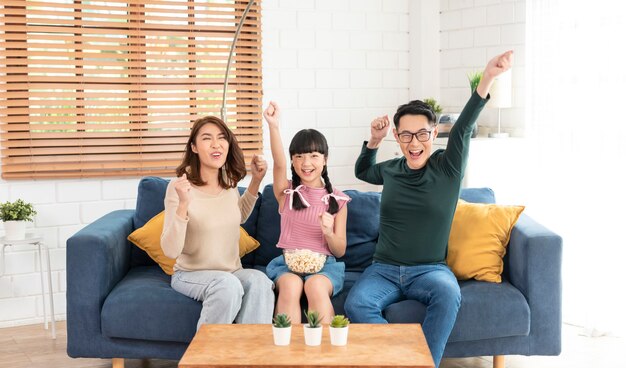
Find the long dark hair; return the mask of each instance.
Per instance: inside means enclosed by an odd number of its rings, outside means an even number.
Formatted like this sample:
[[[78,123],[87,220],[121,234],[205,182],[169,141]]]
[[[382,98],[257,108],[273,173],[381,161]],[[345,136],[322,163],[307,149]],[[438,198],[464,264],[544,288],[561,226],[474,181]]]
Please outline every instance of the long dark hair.
[[[297,154],[302,154],[307,153],[318,152],[323,155],[326,160],[328,157],[328,145],[324,135],[314,129],[303,129],[296,133],[291,142],[289,148],[289,152],[291,157]],[[322,176],[326,190],[329,194],[333,193],[333,188],[328,175],[327,165],[324,165]],[[329,199],[329,204],[328,213],[333,214],[338,213],[338,204],[335,198],[331,196]],[[301,179],[297,174],[292,163],[291,167],[292,175],[292,185],[294,189],[301,184]],[[298,210],[306,208],[298,195],[294,195],[293,200],[293,206],[295,210]]]
[[[186,172],[187,178],[192,184],[199,186],[208,184],[202,180],[200,173],[200,160],[197,153],[193,152],[192,148],[192,144],[196,144],[196,139],[201,128],[207,124],[214,124],[219,127],[229,144],[228,154],[224,165],[219,171],[218,179],[219,185],[223,188],[232,188],[236,187],[238,182],[244,178],[246,174],[245,162],[243,153],[234,134],[222,120],[213,116],[209,116],[198,119],[194,123],[189,138],[186,145],[182,163],[177,167],[176,173],[179,178]]]

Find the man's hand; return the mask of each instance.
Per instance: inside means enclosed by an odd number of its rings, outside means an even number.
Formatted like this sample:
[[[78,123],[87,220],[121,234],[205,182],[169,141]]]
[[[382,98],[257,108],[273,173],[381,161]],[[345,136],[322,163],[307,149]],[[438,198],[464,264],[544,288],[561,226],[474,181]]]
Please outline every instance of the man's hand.
[[[189,198],[188,194],[191,188],[191,184],[188,180],[185,172],[180,178],[176,179],[176,181],[174,185],[176,192],[179,198],[179,202],[184,203],[188,203]]]
[[[250,164],[251,170],[252,178],[257,180],[260,182],[266,174],[267,170],[267,163],[263,156],[254,154],[252,159],[251,166]]]
[[[370,141],[368,143],[368,148],[377,148],[385,137],[386,137],[389,131],[390,127],[390,122],[388,116],[384,115],[385,116],[378,117],[373,120],[370,127],[371,135]]]
[[[488,63],[483,73],[483,75],[476,89],[476,93],[482,98],[486,98],[493,83],[496,77],[510,69],[513,64],[513,51],[510,50],[491,59]]]
[[[321,229],[324,235],[329,235],[333,234],[334,230],[334,216],[327,212],[323,213],[319,215]]]
[[[506,71],[510,69],[513,64],[513,52],[514,51],[510,50],[506,52],[491,59],[488,63],[483,73],[483,77],[488,77],[494,78],[498,76]]]
[[[279,126],[280,113],[280,109],[277,103],[271,100],[268,106],[265,110],[264,109],[263,115],[266,120],[267,121],[270,128],[278,128]]]

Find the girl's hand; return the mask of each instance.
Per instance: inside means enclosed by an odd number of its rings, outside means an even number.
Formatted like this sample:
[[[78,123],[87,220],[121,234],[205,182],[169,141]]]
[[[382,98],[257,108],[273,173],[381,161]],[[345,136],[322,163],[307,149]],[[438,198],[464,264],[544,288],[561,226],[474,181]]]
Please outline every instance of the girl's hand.
[[[278,128],[279,126],[280,113],[280,109],[277,103],[271,100],[268,106],[263,113],[263,115],[266,120],[267,121],[270,128]]]
[[[333,234],[334,230],[334,216],[327,212],[325,212],[319,215],[320,223],[321,228],[324,235],[329,235]]]
[[[250,164],[251,169],[252,177],[260,182],[266,174],[267,170],[267,163],[263,156],[254,154],[252,159],[251,166]]]
[[[483,73],[483,77],[488,77],[494,78],[498,76],[506,71],[510,69],[513,64],[513,52],[514,51],[510,50],[506,52],[491,59],[488,63]]]
[[[176,192],[179,198],[179,201],[183,203],[187,203],[189,199],[189,194],[188,194],[191,188],[191,184],[188,180],[185,172],[180,178],[177,178],[175,184],[174,184]]]

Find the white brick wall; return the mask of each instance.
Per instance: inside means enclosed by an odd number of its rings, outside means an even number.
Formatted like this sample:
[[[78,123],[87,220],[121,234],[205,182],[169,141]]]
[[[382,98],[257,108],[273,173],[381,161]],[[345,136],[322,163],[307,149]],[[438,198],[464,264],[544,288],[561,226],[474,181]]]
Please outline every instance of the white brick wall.
[[[524,101],[525,25],[525,0],[502,1],[498,0],[449,0],[440,2],[441,10],[440,20],[441,24],[440,42],[441,52],[441,103],[445,112],[460,112],[470,94],[469,84],[467,74],[474,71],[482,71],[488,59],[511,48],[515,51],[515,65],[513,69],[513,107],[501,110],[501,123],[503,131],[509,132],[514,136],[523,136],[525,132]],[[485,108],[478,121],[479,127],[479,134],[484,135],[497,128],[498,109]]]
[[[408,99],[409,65],[408,61],[409,41],[408,27],[409,19],[409,0],[315,0],[302,5],[296,0],[263,2],[263,22],[264,90],[265,106],[271,100],[277,101],[283,109],[282,136],[286,147],[297,130],[315,127],[325,135],[330,145],[329,168],[331,181],[340,188],[375,189],[354,178],[353,164],[360,151],[362,141],[368,137],[370,120],[377,116],[394,112],[397,106]],[[266,141],[265,156],[271,162],[271,152]],[[288,16],[290,20],[277,20]],[[264,125],[266,137],[268,133]]]

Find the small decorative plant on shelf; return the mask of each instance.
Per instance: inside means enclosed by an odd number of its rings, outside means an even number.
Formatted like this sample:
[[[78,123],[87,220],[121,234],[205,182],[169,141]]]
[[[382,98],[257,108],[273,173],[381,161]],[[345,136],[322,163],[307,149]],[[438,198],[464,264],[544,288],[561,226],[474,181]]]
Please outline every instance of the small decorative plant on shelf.
[[[348,327],[350,323],[349,319],[342,315],[335,315],[331,321],[330,326],[330,340],[332,345],[343,346],[347,344],[348,332]]]
[[[435,114],[437,118],[437,122],[438,122],[440,117],[443,110],[442,108],[434,98],[427,98],[423,100],[423,102],[430,106],[431,109]]]
[[[6,240],[21,240],[25,238],[26,221],[32,222],[37,213],[31,203],[27,203],[20,199],[18,199],[14,202],[8,202],[0,203],[0,219],[4,222],[5,236]]]
[[[322,334],[322,326],[321,324],[322,318],[317,311],[310,311],[305,311],[305,313],[308,323],[304,325],[305,344],[311,346],[316,346],[321,344]]]
[[[290,317],[286,314],[277,314],[273,319],[273,327],[272,325],[273,332],[273,336],[275,345],[284,346],[289,345],[291,336],[291,322]]]

